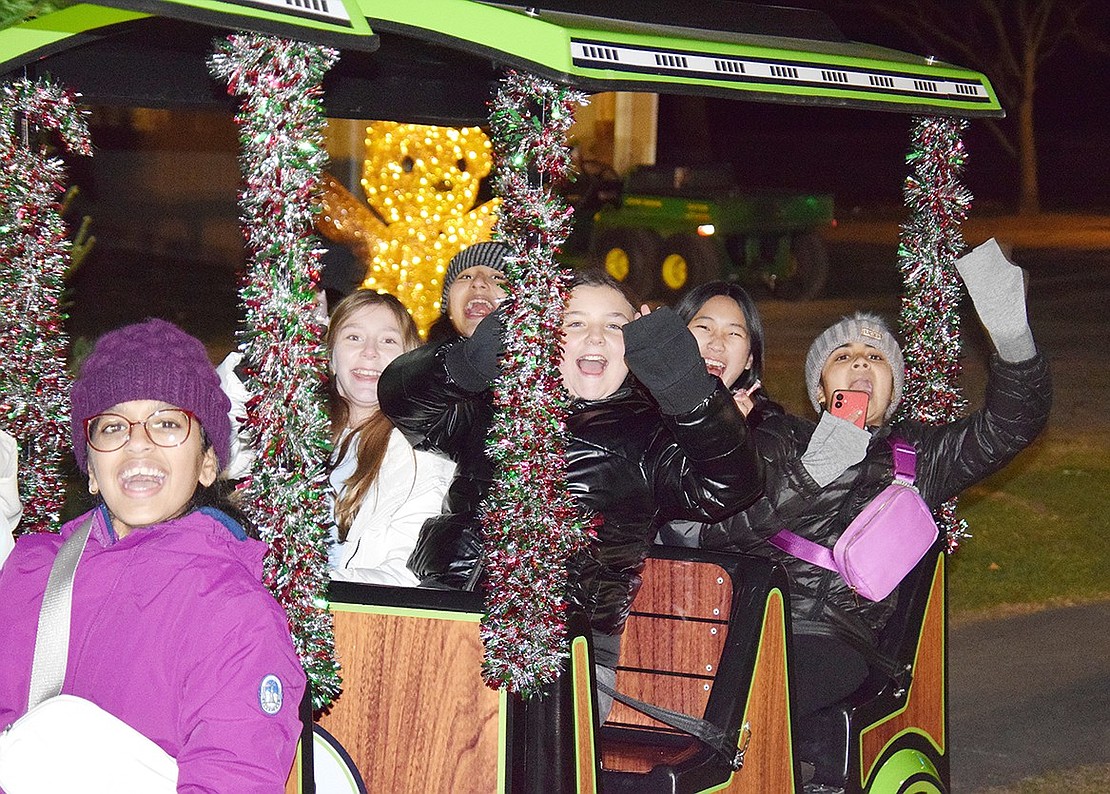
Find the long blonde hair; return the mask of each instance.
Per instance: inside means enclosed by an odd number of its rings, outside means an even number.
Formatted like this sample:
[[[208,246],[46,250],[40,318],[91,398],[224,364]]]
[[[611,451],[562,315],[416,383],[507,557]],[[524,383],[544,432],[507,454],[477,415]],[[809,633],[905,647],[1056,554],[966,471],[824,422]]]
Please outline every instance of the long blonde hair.
[[[335,515],[340,541],[344,541],[363,501],[379,474],[393,426],[389,419],[378,409],[343,438],[351,413],[349,403],[338,391],[334,372],[328,381],[327,391],[332,444],[338,445],[334,459],[337,463],[345,458],[353,439],[357,438],[355,470],[343,484],[343,488],[335,503]],[[394,295],[359,289],[347,296],[336,305],[331,315],[325,341],[330,360],[344,324],[358,311],[366,307],[383,306],[392,312],[401,331],[403,348],[406,353],[421,344],[417,326],[403,305]]]

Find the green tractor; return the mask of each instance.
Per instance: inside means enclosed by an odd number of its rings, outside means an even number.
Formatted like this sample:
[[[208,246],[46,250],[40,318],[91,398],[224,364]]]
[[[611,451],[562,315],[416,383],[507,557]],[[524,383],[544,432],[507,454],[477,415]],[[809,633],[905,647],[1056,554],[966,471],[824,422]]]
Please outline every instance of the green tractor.
[[[591,259],[638,294],[671,300],[689,287],[718,278],[737,281],[750,288],[764,288],[781,298],[806,299],[819,296],[828,275],[828,256],[819,230],[833,222],[833,198],[828,194],[742,193],[728,165],[711,166],[660,166],[636,168],[626,177],[622,200],[603,207],[594,215],[590,249]]]

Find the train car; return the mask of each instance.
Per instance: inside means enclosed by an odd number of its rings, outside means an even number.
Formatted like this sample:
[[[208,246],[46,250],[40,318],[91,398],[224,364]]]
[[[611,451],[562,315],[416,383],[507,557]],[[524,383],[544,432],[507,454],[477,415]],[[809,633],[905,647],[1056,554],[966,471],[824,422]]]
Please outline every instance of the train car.
[[[333,582],[328,593],[344,690],[327,711],[314,717],[305,704],[305,732],[287,792],[739,792],[844,791],[885,793],[947,791],[945,555],[940,543],[903,583],[898,610],[883,639],[883,649],[899,666],[874,675],[858,693],[804,726],[791,717],[789,584],[782,569],[745,557],[658,547],[648,562],[627,629],[616,688],[624,697],[604,724],[598,725],[588,630],[572,615],[566,671],[549,693],[526,700],[485,686],[480,675],[482,595]],[[0,70],[8,78],[45,76],[78,92],[89,105],[236,110],[205,64],[214,39],[242,29],[336,47],[341,55],[323,82],[327,116],[461,126],[486,123],[490,98],[506,68],[523,71],[584,90],[686,93],[741,100],[971,118],[1003,115],[997,98],[984,75],[935,60],[849,41],[819,12],[701,0],[623,4],[451,0],[115,0],[72,5],[0,31]]]

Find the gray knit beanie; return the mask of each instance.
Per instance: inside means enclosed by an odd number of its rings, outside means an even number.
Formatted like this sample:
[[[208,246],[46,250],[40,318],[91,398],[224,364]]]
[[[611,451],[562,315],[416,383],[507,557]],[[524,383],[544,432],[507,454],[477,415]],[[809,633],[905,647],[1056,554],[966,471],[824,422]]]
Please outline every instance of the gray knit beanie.
[[[441,314],[446,314],[448,294],[451,286],[461,272],[471,267],[478,266],[486,266],[503,273],[505,269],[504,259],[512,255],[511,249],[502,243],[496,242],[480,242],[461,251],[451,259],[443,278],[443,284],[440,303]]]
[[[872,313],[856,312],[852,317],[845,317],[824,331],[812,344],[806,357],[805,374],[807,393],[815,410],[821,410],[817,396],[822,371],[832,352],[837,348],[853,342],[859,342],[876,349],[883,353],[891,367],[893,379],[893,391],[891,401],[883,419],[890,419],[902,399],[905,376],[905,367],[902,352],[893,333],[882,318]]]

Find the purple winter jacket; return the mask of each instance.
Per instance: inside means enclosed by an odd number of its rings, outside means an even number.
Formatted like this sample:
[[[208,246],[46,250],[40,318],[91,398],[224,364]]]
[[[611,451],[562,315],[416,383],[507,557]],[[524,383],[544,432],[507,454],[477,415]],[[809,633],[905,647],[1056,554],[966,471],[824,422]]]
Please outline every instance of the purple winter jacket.
[[[62,692],[84,697],[131,725],[177,759],[179,766],[178,792],[199,793],[274,794],[283,791],[300,731],[298,709],[305,686],[305,676],[292,645],[285,612],[260,582],[265,544],[251,539],[239,540],[213,513],[196,512],[155,526],[137,529],[119,541],[108,529],[104,509],[96,509],[92,531],[75,575],[68,668]],[[38,616],[49,571],[63,539],[76,531],[85,515],[63,526],[61,536],[47,533],[22,536],[0,571],[0,730],[25,713]]]

